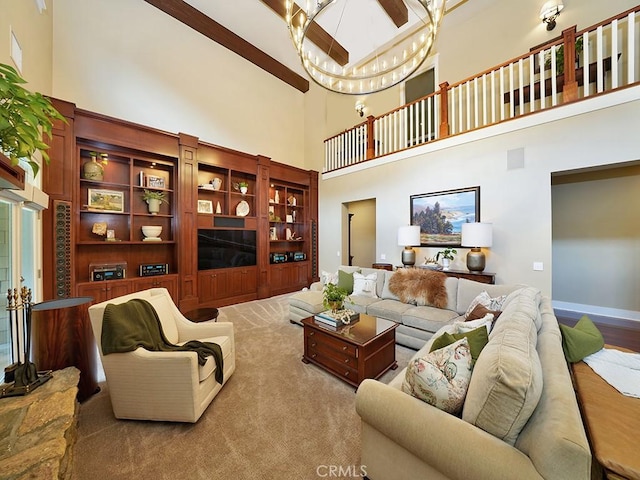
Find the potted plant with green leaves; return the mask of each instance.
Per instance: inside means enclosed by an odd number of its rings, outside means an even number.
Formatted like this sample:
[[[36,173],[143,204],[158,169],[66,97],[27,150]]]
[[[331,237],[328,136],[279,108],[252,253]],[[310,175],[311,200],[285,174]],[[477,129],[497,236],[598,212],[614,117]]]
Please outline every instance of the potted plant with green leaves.
[[[448,270],[450,263],[454,258],[457,253],[456,249],[450,248],[446,248],[438,252],[435,257],[437,262],[442,256],[442,265],[444,270]]]
[[[326,309],[330,309],[334,313],[339,310],[342,310],[344,306],[344,301],[350,297],[347,291],[336,284],[330,283],[326,283],[323,289],[323,305]]]
[[[13,67],[0,63],[0,149],[9,159],[13,165],[17,165],[24,158],[36,176],[41,165],[32,157],[36,151],[40,151],[43,159],[48,164],[49,158],[47,152],[48,146],[43,140],[43,133],[50,138],[54,119],[67,122],[62,115],[54,108],[49,99],[37,92],[31,92],[23,87],[26,82]]]
[[[243,195],[247,193],[248,191],[248,186],[249,186],[248,182],[244,181],[240,181],[240,182],[234,184],[234,187],[235,189],[240,191]]]
[[[161,204],[163,202],[168,204],[168,200],[166,198],[166,193],[161,191],[151,190],[145,189],[142,197],[144,201],[148,204],[148,208],[149,212],[153,215],[159,213]]]

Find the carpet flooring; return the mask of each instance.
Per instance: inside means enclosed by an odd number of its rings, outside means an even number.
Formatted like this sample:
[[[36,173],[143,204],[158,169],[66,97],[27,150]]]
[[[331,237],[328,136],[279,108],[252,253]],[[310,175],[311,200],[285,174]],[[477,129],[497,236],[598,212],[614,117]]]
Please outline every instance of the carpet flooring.
[[[289,322],[287,295],[221,308],[221,317],[234,323],[236,339],[236,371],[196,424],[118,420],[113,415],[106,383],[101,383],[102,390],[80,406],[77,442],[74,449],[72,480],[120,479],[284,479],[309,480],[328,477],[329,470],[348,472],[360,467],[360,421],[355,409],[354,388],[315,366],[302,363],[303,328]],[[415,351],[396,345],[396,358],[401,369]],[[380,381],[389,382],[399,370],[385,373]]]

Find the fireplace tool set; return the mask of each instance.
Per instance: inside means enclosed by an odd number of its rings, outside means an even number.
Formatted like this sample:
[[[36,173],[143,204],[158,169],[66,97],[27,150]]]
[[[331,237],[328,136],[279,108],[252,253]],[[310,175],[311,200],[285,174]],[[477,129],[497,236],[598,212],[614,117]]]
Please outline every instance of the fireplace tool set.
[[[31,329],[31,310],[33,304],[31,300],[31,290],[26,287],[22,287],[19,292],[17,288],[8,289],[6,310],[8,310],[10,338],[15,340],[17,348],[12,349],[12,364],[5,368],[4,375],[4,383],[0,387],[0,398],[14,396],[26,395],[53,377],[51,371],[38,372],[35,364],[30,361]],[[20,353],[22,353],[24,361],[22,363]],[[19,334],[22,328],[23,335]],[[22,343],[19,338],[23,338]]]

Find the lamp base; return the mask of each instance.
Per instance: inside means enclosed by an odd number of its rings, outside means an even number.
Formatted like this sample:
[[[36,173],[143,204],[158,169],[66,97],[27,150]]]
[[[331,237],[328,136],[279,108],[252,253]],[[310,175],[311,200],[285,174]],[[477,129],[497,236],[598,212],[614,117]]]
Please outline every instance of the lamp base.
[[[470,252],[469,251],[466,258],[467,270],[475,272],[480,272],[484,270],[485,266],[486,259],[485,255],[480,248],[472,248]]]
[[[408,246],[403,249],[402,253],[402,257],[401,257],[403,265],[408,266],[413,266],[415,263],[416,258],[415,251],[413,248]]]

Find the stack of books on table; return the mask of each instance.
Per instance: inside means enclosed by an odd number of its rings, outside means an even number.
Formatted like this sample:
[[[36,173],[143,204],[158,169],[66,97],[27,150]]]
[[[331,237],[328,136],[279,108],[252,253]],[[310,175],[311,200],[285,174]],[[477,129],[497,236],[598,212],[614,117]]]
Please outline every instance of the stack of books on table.
[[[334,327],[337,327],[355,322],[359,317],[359,313],[357,313],[353,310],[349,309],[345,309],[334,312],[329,310],[316,314],[314,318],[318,322]]]

